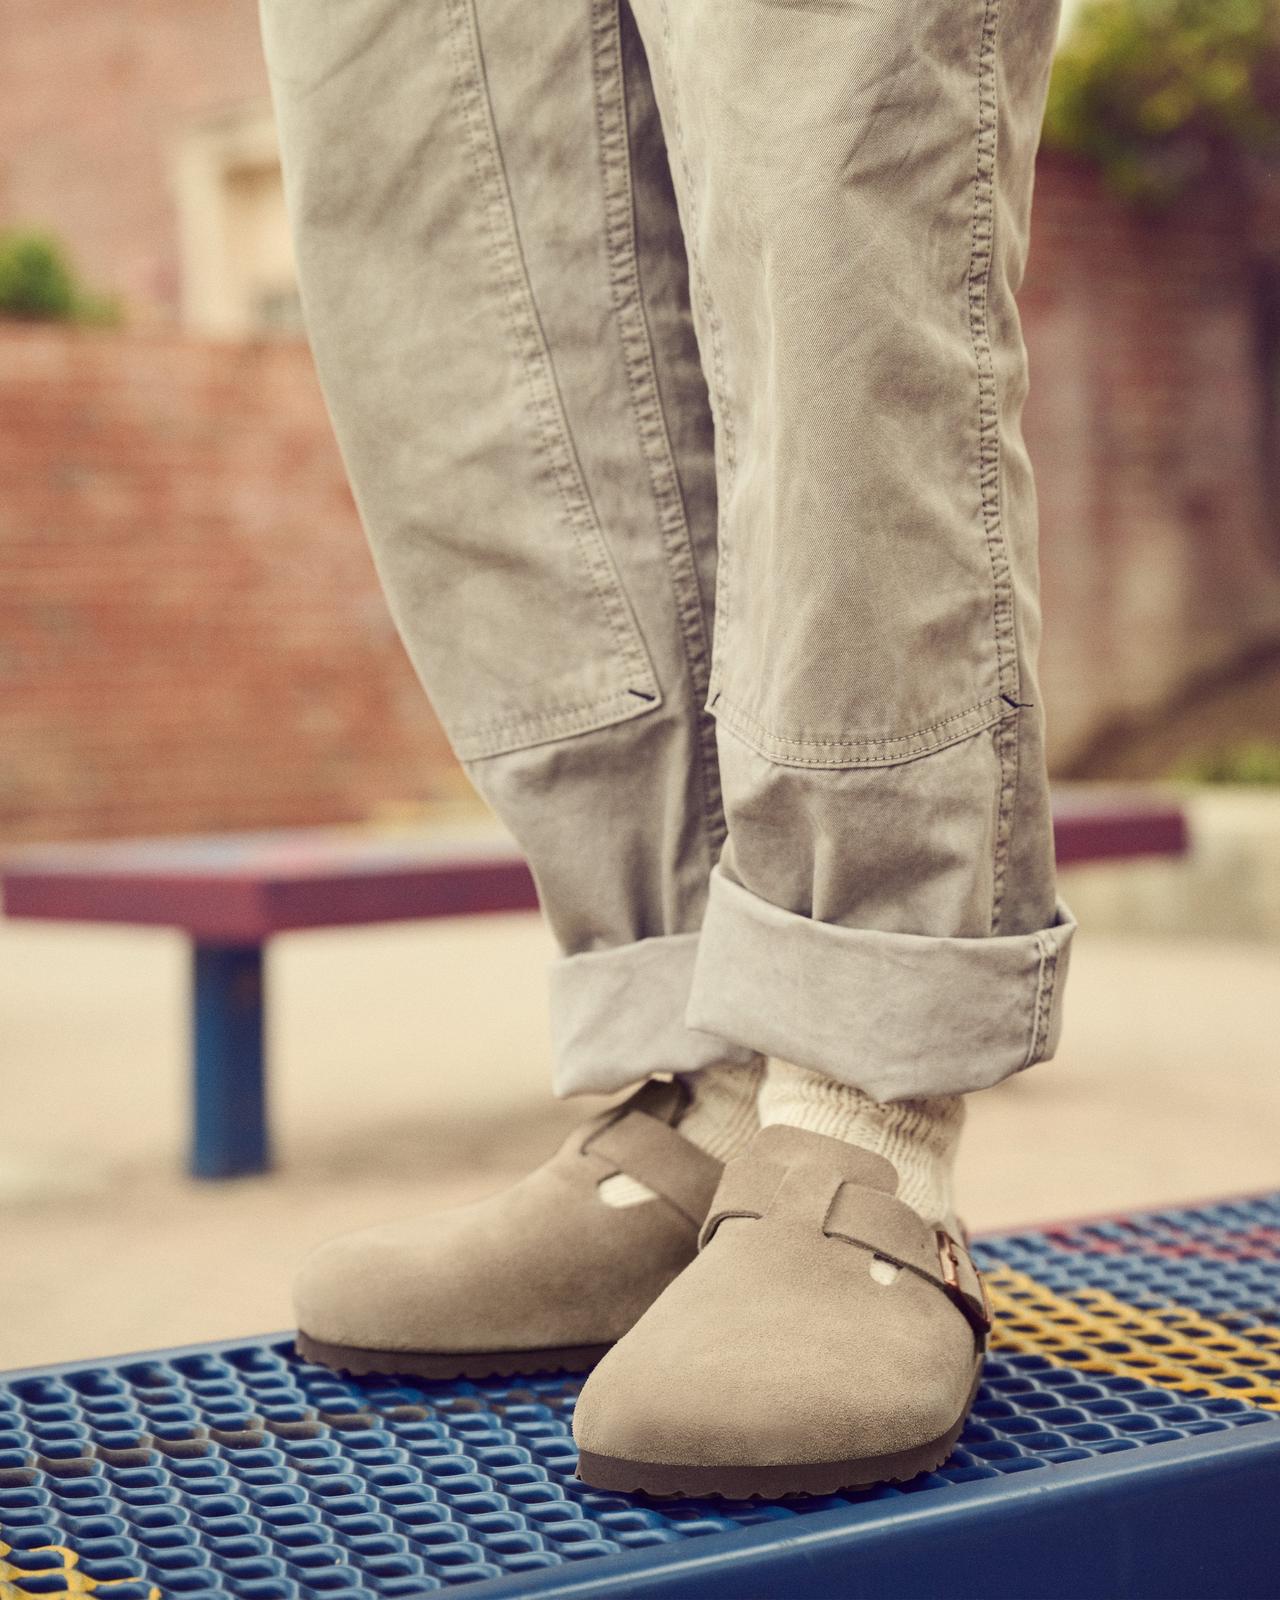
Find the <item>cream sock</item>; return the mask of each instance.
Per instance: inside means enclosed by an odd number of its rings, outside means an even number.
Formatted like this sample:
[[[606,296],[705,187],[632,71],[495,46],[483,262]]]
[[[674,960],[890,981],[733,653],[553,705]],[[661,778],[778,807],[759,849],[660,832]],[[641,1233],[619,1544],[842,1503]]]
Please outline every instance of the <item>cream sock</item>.
[[[887,1158],[899,1175],[898,1197],[933,1225],[955,1226],[953,1207],[953,1164],[966,1109],[962,1096],[911,1099],[882,1104],[852,1086],[773,1057],[768,1062],[759,1098],[760,1125],[786,1124],[846,1141]]]
[[[724,1064],[710,1066],[682,1077],[693,1098],[676,1124],[681,1134],[697,1147],[721,1161],[727,1161],[742,1150],[759,1127],[757,1100],[764,1073],[763,1061],[744,1066]],[[652,1190],[626,1173],[618,1173],[604,1180],[596,1189],[601,1200],[612,1207],[623,1207],[656,1198]]]

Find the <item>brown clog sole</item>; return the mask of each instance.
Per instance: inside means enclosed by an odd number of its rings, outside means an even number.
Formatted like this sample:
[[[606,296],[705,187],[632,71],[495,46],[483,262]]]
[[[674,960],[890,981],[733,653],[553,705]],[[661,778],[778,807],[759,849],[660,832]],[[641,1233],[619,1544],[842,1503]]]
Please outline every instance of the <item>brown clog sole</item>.
[[[822,1495],[869,1488],[882,1483],[905,1482],[922,1472],[934,1470],[946,1460],[961,1432],[978,1391],[981,1366],[959,1420],[943,1436],[907,1450],[854,1460],[758,1466],[671,1465],[654,1462],[638,1462],[581,1451],[577,1476],[592,1489],[643,1494],[653,1498],[712,1497],[740,1500]]]
[[[437,1380],[460,1378],[478,1379],[532,1374],[587,1371],[597,1363],[611,1347],[607,1344],[564,1347],[535,1350],[484,1352],[425,1352],[380,1350],[325,1343],[299,1331],[294,1344],[301,1358],[356,1376],[406,1376]]]

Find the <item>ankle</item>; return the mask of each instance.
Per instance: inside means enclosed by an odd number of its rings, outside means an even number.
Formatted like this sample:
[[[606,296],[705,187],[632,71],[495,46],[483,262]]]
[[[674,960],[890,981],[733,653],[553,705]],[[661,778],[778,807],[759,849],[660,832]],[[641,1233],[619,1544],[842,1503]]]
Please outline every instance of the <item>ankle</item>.
[[[744,1149],[760,1126],[758,1099],[766,1068],[762,1060],[747,1065],[723,1064],[710,1066],[680,1077],[691,1096],[690,1103],[680,1117],[677,1126],[682,1135],[706,1153],[723,1162],[730,1160]]]
[[[760,1124],[786,1124],[846,1141],[888,1159],[899,1176],[898,1197],[931,1224],[946,1227],[954,1224],[953,1165],[966,1110],[961,1096],[912,1099],[881,1104],[851,1085],[775,1058],[769,1060],[759,1095]]]

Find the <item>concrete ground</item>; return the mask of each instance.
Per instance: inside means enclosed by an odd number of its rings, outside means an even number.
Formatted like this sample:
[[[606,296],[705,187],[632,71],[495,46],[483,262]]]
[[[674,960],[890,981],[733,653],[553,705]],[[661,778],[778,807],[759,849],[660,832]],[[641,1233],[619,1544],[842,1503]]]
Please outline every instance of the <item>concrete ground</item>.
[[[186,951],[181,938],[160,932],[0,923],[0,1368],[284,1328],[289,1324],[288,1277],[302,1251],[331,1232],[490,1191],[545,1156],[585,1109],[550,1099],[543,977],[550,942],[534,917],[514,916],[467,922],[290,935],[271,951],[273,1112],[279,1162],[270,1178],[198,1185],[182,1176],[186,1092]],[[1077,944],[1066,1038],[1058,1060],[974,1100],[962,1166],[962,1209],[976,1229],[1280,1186],[1280,958],[1274,946],[1138,939],[1084,934]]]

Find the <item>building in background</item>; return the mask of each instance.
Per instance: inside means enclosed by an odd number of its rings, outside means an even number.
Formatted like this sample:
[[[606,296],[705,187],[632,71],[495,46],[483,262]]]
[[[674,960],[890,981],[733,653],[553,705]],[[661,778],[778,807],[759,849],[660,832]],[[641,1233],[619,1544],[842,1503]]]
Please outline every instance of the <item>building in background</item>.
[[[59,236],[92,289],[119,297],[126,319],[120,330],[0,326],[0,839],[350,819],[454,789],[458,774],[405,661],[378,591],[305,350],[254,0],[0,0],[0,228],[42,228]],[[1209,190],[1160,218],[1133,213],[1078,162],[1041,157],[1032,263],[1022,305],[1034,377],[1026,424],[1041,488],[1046,628],[1044,675],[1055,767],[1069,772],[1160,771],[1203,740],[1280,712],[1280,524],[1270,490],[1275,379],[1259,354],[1257,280],[1229,199]]]
[[[64,240],[87,280],[124,301],[132,325],[180,323],[194,332],[239,336],[297,327],[296,293],[255,0],[4,0],[0,0],[5,49],[0,54],[0,224],[48,226]]]
[[[269,106],[260,103],[224,112],[188,126],[179,139],[173,174],[178,243],[181,318],[185,327],[208,334],[242,338],[262,333],[301,333],[301,312],[291,238],[285,209],[278,143]]]

